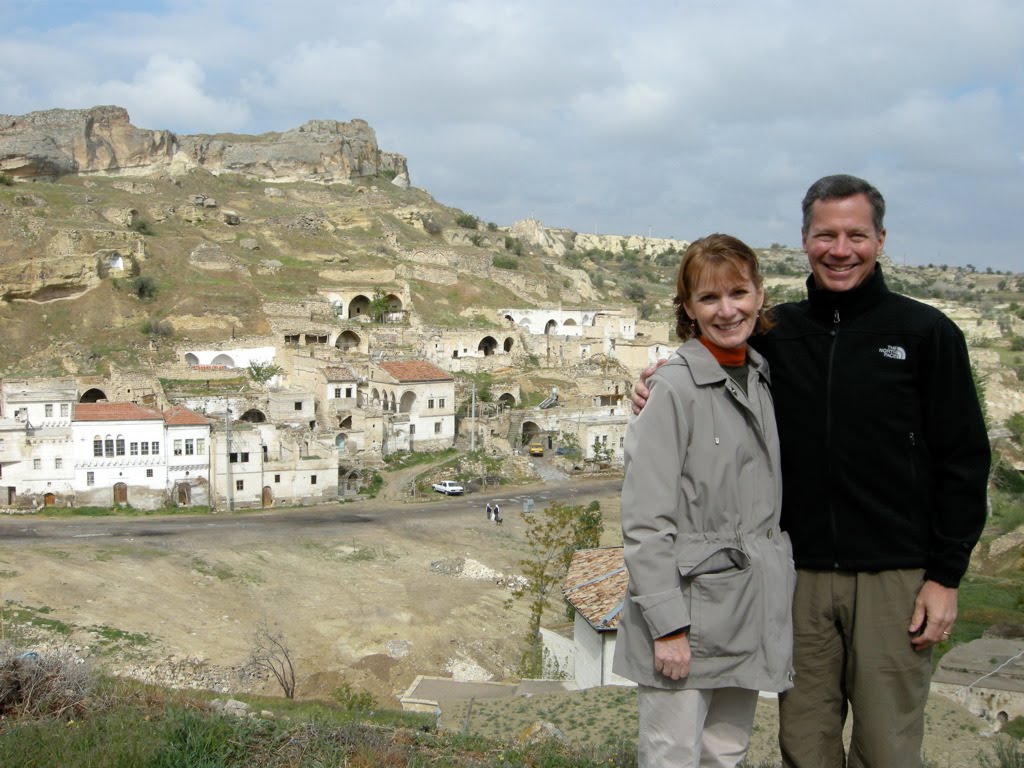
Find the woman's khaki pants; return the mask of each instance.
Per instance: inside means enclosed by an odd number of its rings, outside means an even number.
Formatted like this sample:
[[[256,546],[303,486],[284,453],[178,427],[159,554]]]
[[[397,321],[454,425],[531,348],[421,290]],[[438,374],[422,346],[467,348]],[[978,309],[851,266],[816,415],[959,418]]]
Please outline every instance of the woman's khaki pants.
[[[656,688],[640,685],[638,696],[640,732],[638,750],[638,768],[733,768],[742,760],[748,748],[757,700],[758,691],[739,688],[727,688],[700,690],[673,690]]]

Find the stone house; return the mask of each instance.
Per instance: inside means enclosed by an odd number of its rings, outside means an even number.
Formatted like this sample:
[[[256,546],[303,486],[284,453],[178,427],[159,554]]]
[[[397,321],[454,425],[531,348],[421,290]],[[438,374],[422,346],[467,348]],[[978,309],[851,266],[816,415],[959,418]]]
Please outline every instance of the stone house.
[[[149,509],[161,507],[166,500],[168,484],[165,425],[162,413],[129,403],[80,403],[75,405],[72,422],[72,438],[75,450],[74,487],[76,506],[108,506],[112,504],[129,504],[136,507]]]
[[[541,628],[546,662],[550,668],[568,676],[581,689],[606,685],[634,686],[633,682],[612,673],[612,666],[619,619],[626,595],[628,576],[624,562],[622,546],[575,551],[562,590],[565,599],[574,609],[574,621],[570,631]]]
[[[310,430],[306,427],[234,421],[225,430],[219,426],[212,434],[212,480],[215,507],[227,509],[323,503],[336,500],[338,496],[338,454],[335,446],[314,439]]]
[[[207,506],[211,503],[209,490],[210,462],[209,454],[211,426],[209,420],[181,405],[176,405],[163,413],[166,432],[168,485],[171,503],[176,506],[185,507],[196,505]]]
[[[931,681],[931,690],[954,700],[978,716],[994,724],[998,729],[1015,718],[1024,717],[1024,640],[984,637],[955,647],[942,657]]]
[[[365,393],[364,408],[369,419],[378,413],[382,416],[381,431],[381,448],[384,455],[399,450],[438,450],[451,447],[455,439],[455,382],[453,376],[430,363],[420,360],[381,362],[371,365]]]

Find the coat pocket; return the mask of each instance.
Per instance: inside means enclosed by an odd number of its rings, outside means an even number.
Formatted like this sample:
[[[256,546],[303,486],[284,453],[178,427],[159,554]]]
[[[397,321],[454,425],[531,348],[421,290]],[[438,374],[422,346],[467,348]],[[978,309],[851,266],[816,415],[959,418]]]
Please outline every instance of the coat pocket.
[[[706,658],[743,656],[755,653],[758,647],[761,628],[760,604],[757,586],[754,582],[750,558],[739,548],[721,545],[685,571],[681,566],[682,576],[690,594],[690,611],[691,617],[690,642],[693,656]]]

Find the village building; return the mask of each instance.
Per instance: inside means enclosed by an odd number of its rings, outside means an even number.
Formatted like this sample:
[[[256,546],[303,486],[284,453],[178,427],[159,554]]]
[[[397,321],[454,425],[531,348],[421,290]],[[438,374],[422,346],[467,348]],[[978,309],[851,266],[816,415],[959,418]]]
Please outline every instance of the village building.
[[[72,437],[75,449],[74,486],[75,506],[109,506],[113,504],[129,504],[138,508],[151,509],[163,506],[167,498],[168,483],[165,423],[161,413],[129,403],[80,403],[75,406],[72,424]]]
[[[610,685],[634,686],[633,682],[614,673],[612,669],[619,620],[626,596],[628,574],[625,567],[622,546],[575,551],[562,587],[563,596],[575,611],[572,627],[542,628],[545,664],[549,673],[560,673],[573,680],[579,689]]]
[[[931,690],[952,699],[976,715],[989,721],[998,729],[1010,721],[1024,716],[1024,640],[983,637],[957,646],[944,655],[932,677]]]
[[[166,443],[169,448],[167,459],[168,487],[170,491],[170,500],[173,505],[181,507],[200,506],[209,506],[211,502],[209,480],[210,458],[209,454],[211,425],[209,420],[179,404],[164,412],[163,416],[166,432]]]
[[[455,382],[453,376],[430,363],[420,360],[379,362],[371,366],[364,403],[369,415],[381,414],[381,452],[385,455],[399,450],[412,451],[440,450],[453,446],[455,439]]]

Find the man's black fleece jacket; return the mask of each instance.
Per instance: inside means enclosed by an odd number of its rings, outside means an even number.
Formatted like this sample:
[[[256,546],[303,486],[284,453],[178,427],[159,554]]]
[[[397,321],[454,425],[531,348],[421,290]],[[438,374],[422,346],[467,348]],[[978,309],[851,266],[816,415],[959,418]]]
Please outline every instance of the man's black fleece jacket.
[[[817,289],[808,278],[808,299],[775,308],[776,327],[765,335],[752,338],[750,343],[768,359],[782,451],[783,495],[782,527],[790,533],[797,568],[854,571],[924,568],[926,578],[948,587],[957,587],[984,525],[990,449],[962,332],[939,310],[887,290],[880,265],[869,279],[851,291],[833,292]]]

